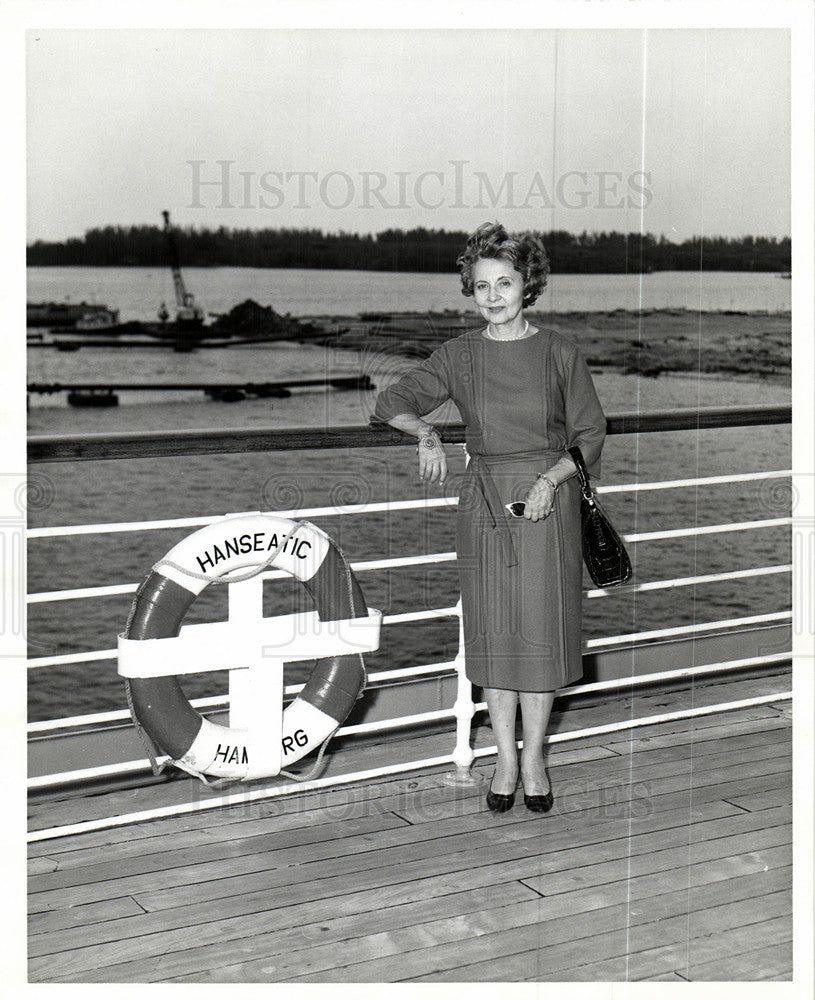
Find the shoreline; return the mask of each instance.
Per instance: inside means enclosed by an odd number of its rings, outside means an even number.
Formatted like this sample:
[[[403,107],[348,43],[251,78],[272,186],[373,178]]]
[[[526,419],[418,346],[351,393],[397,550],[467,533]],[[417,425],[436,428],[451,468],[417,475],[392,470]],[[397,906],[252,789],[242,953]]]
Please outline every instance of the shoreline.
[[[652,377],[666,376],[705,378],[725,377],[748,381],[788,382],[791,375],[791,313],[787,311],[703,311],[679,309],[543,312],[532,309],[525,313],[531,324],[560,334],[579,345],[591,370]],[[281,315],[248,299],[206,329],[208,335],[224,338],[199,345],[201,349],[255,347],[285,343],[399,356],[420,361],[446,341],[483,326],[483,321],[474,311],[445,311],[364,312],[352,315],[324,314],[298,317]],[[108,345],[92,338],[77,346],[162,348],[173,347],[172,339],[118,339]]]
[[[791,312],[735,311],[700,312],[685,309],[645,310],[633,313],[625,310],[542,313],[531,309],[525,313],[531,324],[560,333],[580,346],[591,369],[655,377],[668,374],[687,377],[732,377],[752,381],[766,380],[781,381],[790,379],[791,351]],[[405,313],[310,317],[310,322],[323,328],[327,346],[396,354],[424,358],[445,341],[481,326],[480,322],[472,313]]]

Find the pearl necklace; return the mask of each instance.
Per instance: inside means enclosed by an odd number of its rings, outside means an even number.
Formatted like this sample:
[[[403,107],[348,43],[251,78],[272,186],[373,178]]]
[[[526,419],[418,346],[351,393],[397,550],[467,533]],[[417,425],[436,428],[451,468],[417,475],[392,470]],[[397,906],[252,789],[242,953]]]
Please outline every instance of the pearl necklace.
[[[488,339],[499,342],[506,341],[514,341],[523,339],[527,336],[529,329],[529,323],[526,319],[523,331],[518,335],[507,337],[497,337],[491,334],[488,326],[485,331],[485,335]]]

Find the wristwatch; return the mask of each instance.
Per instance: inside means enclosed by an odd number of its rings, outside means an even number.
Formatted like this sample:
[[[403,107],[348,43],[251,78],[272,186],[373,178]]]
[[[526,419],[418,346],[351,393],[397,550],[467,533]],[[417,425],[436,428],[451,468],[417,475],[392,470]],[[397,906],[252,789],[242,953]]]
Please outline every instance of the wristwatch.
[[[435,450],[441,445],[441,436],[435,427],[430,426],[429,430],[419,437],[417,447],[417,455],[421,447],[427,450]]]
[[[559,484],[556,483],[548,477],[548,475],[544,473],[537,473],[537,480],[543,480],[549,484],[552,488],[555,493],[557,493]]]

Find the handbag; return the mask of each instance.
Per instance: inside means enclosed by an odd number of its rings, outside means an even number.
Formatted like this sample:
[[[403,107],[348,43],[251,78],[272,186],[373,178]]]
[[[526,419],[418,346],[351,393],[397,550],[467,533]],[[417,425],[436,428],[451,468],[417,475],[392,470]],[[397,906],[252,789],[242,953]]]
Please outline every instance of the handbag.
[[[567,450],[576,465],[581,491],[581,521],[583,558],[594,584],[602,588],[623,584],[629,580],[632,574],[631,563],[623,543],[607,516],[591,486],[589,477],[581,451],[577,446]]]

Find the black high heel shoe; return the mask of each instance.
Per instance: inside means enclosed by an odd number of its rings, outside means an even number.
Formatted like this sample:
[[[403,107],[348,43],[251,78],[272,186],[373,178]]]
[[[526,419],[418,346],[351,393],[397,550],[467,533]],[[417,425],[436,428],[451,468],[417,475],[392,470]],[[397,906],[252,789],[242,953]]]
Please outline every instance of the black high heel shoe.
[[[508,794],[498,793],[494,792],[490,786],[486,796],[486,803],[490,811],[494,813],[502,813],[508,811],[513,807],[515,800],[515,791]]]
[[[527,809],[534,813],[545,813],[551,810],[553,803],[553,796],[550,789],[545,795],[528,795],[524,792],[524,803]]]
[[[513,807],[515,799],[515,793],[506,794],[494,793],[491,789],[487,791],[486,802],[489,809],[494,813],[502,813],[508,811]]]
[[[553,796],[551,788],[551,779],[549,779],[548,771],[545,772],[550,784],[549,790],[544,794],[537,794],[529,795],[524,792],[524,804],[529,811],[540,814],[549,812],[553,805]]]

